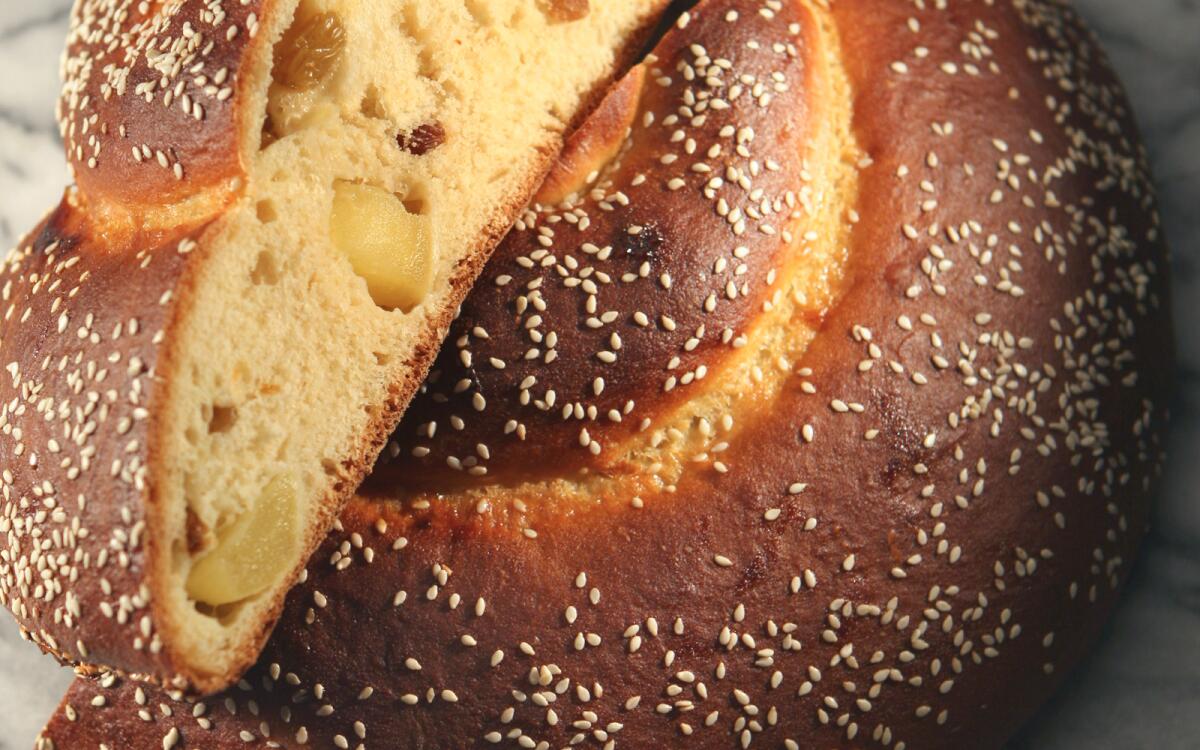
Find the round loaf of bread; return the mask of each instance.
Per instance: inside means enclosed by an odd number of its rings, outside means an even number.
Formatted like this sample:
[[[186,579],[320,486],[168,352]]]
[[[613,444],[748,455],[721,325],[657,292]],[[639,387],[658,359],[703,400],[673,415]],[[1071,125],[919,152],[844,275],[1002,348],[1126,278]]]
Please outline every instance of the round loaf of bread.
[[[1165,256],[1146,159],[1124,97],[1094,39],[1067,5],[1053,0],[1000,0],[976,3],[773,0],[706,0],[682,15],[644,64],[626,76],[577,133],[537,199],[498,250],[465,303],[431,375],[369,480],[310,564],[258,666],[228,693],[194,703],[113,677],[77,682],[43,736],[43,747],[201,747],[626,748],[998,747],[1041,704],[1094,641],[1130,568],[1160,467],[1172,362]]]

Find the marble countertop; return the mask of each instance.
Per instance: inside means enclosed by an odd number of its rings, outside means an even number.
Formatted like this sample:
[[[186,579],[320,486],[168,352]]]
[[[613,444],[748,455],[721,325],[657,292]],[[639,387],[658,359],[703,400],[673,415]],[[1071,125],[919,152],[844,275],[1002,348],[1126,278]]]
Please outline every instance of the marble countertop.
[[[1103,40],[1132,97],[1154,165],[1168,237],[1174,253],[1174,308],[1178,323],[1180,366],[1172,442],[1173,457],[1151,532],[1121,606],[1097,652],[1072,677],[1067,687],[1010,746],[1014,749],[1162,750],[1200,747],[1200,461],[1187,459],[1200,456],[1200,332],[1195,305],[1200,299],[1200,2],[1193,0],[1075,0]],[[57,200],[68,177],[53,118],[58,61],[71,0],[0,0],[0,211],[0,246],[11,247]],[[55,707],[72,675],[19,639],[9,617],[0,614],[0,750],[26,750]]]

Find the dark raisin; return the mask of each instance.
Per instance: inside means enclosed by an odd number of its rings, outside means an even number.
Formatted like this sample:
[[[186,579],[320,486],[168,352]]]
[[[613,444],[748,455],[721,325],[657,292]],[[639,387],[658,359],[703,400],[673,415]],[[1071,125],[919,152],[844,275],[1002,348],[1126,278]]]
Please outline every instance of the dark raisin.
[[[400,148],[417,156],[423,155],[435,149],[444,143],[446,138],[445,130],[441,123],[435,122],[422,124],[408,133],[402,133],[397,136],[397,141]]]
[[[189,507],[186,512],[186,521],[185,525],[187,549],[188,554],[193,556],[205,549],[209,542],[210,533],[207,527]]]

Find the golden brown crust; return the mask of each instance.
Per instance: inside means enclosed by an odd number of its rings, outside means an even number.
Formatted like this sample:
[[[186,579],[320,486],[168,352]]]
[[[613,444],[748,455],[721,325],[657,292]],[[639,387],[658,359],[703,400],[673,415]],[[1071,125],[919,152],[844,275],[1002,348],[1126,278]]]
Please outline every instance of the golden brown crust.
[[[140,746],[235,748],[269,738],[282,746],[562,747],[570,744],[637,747],[997,747],[1044,699],[1093,642],[1130,569],[1161,464],[1172,356],[1165,258],[1145,158],[1125,100],[1094,40],[1064,4],[1020,1],[915,10],[910,4],[840,0],[828,11],[795,1],[770,7],[776,24],[833,22],[854,93],[854,131],[863,151],[846,283],[777,397],[730,436],[723,465],[691,468],[670,492],[619,466],[600,483],[495,483],[444,494],[416,493],[378,476],[349,508],[288,600],[281,625],[243,686],[197,707],[123,682],[77,682],[43,736],[43,747]],[[709,47],[706,25],[738,9],[742,22],[763,24],[757,3],[708,0],[684,29]],[[649,363],[628,357],[620,364],[629,377],[659,378]]]
[[[0,595],[30,639],[59,658],[91,672],[99,663],[166,679],[219,687],[229,676],[179,673],[183,660],[161,636],[170,623],[161,608],[163,579],[147,573],[161,540],[146,530],[162,527],[154,489],[158,429],[155,402],[169,394],[170,333],[182,302],[186,307],[196,249],[205,250],[204,235],[245,185],[241,150],[254,93],[243,88],[243,73],[269,53],[268,35],[258,35],[259,20],[278,2],[80,2],[75,5],[63,68],[64,84],[57,112],[76,185],[55,212],[16,253],[4,273],[10,286],[2,348],[14,368],[9,390],[58,413],[47,435],[33,435],[17,399],[3,415],[10,429],[23,435],[1,446],[13,496],[6,509],[9,574],[0,585]],[[28,493],[42,487],[53,496],[45,504],[62,509],[43,517],[30,510]],[[16,452],[46,453],[58,466],[17,462]],[[24,568],[36,569],[42,580],[21,580]],[[46,323],[58,319],[57,335]]]
[[[562,152],[540,187],[534,200],[539,203],[557,204],[590,186],[606,166],[617,157],[638,112],[638,103],[645,83],[646,65],[639,64],[631,69],[620,81],[613,85],[582,125],[568,136]]]

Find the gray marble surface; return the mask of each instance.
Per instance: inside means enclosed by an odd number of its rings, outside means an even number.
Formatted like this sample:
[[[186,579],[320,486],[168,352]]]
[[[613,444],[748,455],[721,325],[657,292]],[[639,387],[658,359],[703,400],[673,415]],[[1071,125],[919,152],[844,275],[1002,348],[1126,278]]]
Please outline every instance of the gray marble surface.
[[[1152,532],[1122,605],[1094,656],[1073,676],[1066,690],[1012,743],[1013,750],[1083,748],[1113,750],[1200,748],[1200,460],[1200,293],[1200,0],[1075,0],[1102,38],[1134,101],[1155,167],[1168,236],[1174,252],[1175,310],[1179,328],[1180,369],[1171,463]],[[67,178],[53,117],[59,55],[70,0],[0,0],[0,246],[9,247],[55,203]],[[0,613],[0,750],[27,749],[72,676],[18,638],[8,616]]]

